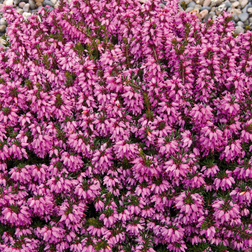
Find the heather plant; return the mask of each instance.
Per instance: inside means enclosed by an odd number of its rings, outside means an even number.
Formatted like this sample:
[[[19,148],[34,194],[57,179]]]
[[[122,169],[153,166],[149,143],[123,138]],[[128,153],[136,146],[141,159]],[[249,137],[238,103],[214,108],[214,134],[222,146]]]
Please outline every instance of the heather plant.
[[[178,11],[176,1],[168,1],[164,9],[159,6],[158,0],[148,1],[143,6],[136,0],[74,0],[69,4],[63,0],[59,7],[50,13],[46,7],[39,11],[40,19],[33,14],[26,20],[13,9],[7,6],[1,7],[9,26],[7,30],[9,49],[0,51],[0,157],[0,195],[0,251],[99,251],[103,252],[144,251],[252,251],[251,221],[252,169],[251,149],[252,135],[252,124],[251,31],[237,36],[232,33],[234,28],[229,14],[225,13],[216,20],[203,24],[198,21],[196,15]]]

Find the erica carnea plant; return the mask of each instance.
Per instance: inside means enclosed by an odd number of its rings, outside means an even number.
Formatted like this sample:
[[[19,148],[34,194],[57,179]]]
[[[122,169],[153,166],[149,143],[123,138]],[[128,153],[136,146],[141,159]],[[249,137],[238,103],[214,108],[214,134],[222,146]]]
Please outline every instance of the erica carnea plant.
[[[233,36],[233,24],[230,16],[225,13],[216,20],[203,24],[198,21],[195,15],[177,11],[177,1],[168,1],[165,8],[161,8],[157,0],[147,1],[143,6],[136,0],[73,0],[69,6],[64,0],[58,8],[49,13],[47,8],[40,9],[41,23],[34,13],[26,21],[13,9],[6,6],[2,8],[8,23],[9,49],[0,51],[0,195],[0,251],[114,251],[152,252],[157,251],[252,251],[252,204],[252,161],[251,157],[252,129],[252,93],[251,60],[252,32]]]

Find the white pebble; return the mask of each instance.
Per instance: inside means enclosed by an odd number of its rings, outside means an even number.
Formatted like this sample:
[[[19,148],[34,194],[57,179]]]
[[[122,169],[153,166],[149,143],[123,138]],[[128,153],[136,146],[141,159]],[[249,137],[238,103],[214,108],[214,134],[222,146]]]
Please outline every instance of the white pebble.
[[[27,18],[32,15],[30,14],[32,13],[26,12],[25,11],[22,15],[27,22]]]
[[[29,11],[29,7],[30,7],[29,3],[28,3],[24,5],[23,8],[24,12],[28,12]]]
[[[6,0],[5,2],[5,6],[6,5],[8,6],[13,5],[13,0]]]
[[[231,4],[232,8],[235,8],[239,6],[241,4],[237,1]]]
[[[239,2],[242,10],[248,3],[248,0],[239,0]]]
[[[200,18],[198,19],[203,19],[208,13],[208,11],[209,10],[205,9],[200,12],[198,17]]]
[[[210,5],[211,1],[212,0],[205,0],[203,4],[204,7],[206,7]]]

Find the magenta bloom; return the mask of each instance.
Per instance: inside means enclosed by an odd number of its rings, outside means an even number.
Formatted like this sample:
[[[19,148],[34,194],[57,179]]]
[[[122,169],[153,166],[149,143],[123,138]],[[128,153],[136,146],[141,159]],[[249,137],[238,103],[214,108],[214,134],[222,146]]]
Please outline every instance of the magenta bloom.
[[[89,252],[126,251],[191,251],[199,248],[203,251],[252,251],[251,206],[252,151],[251,72],[251,53],[252,35],[251,31],[235,36],[232,16],[224,10],[217,19],[201,23],[196,14],[178,10],[177,1],[107,0],[74,0],[69,2],[64,0],[52,12],[46,6],[39,9],[38,16],[33,14],[25,20],[23,16],[9,6],[2,6],[3,16],[8,24],[6,47],[0,50],[0,251],[85,251]],[[216,8],[221,4],[215,2]]]

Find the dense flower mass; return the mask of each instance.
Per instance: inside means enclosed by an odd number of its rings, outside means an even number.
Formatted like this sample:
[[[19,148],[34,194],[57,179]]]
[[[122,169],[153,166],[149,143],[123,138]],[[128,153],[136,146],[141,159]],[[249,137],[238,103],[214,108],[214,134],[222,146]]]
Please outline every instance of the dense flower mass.
[[[198,21],[196,15],[177,11],[177,1],[169,1],[163,9],[159,5],[159,0],[147,1],[143,4],[136,0],[73,0],[70,4],[71,13],[67,2],[62,1],[59,7],[51,12],[45,7],[40,10],[41,22],[36,15],[31,15],[26,22],[12,7],[4,6],[2,10],[8,23],[9,49],[1,49],[0,58],[0,251],[88,251],[112,252],[211,251],[252,251],[252,206],[252,160],[251,156],[252,144],[252,78],[251,74],[252,58],[252,32],[234,35],[230,16],[225,13],[216,20],[203,24]]]

